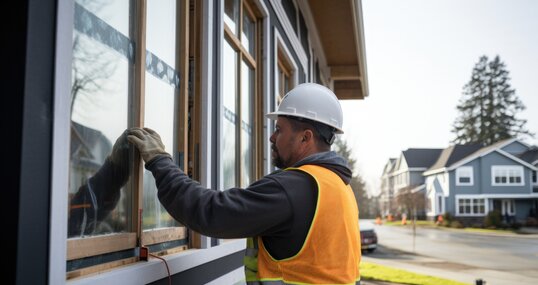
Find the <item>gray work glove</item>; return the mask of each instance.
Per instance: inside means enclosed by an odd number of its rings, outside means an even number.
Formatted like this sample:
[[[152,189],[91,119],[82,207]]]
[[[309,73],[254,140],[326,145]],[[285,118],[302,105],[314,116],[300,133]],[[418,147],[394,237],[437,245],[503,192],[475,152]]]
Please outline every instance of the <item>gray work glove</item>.
[[[135,128],[128,129],[128,134],[127,138],[129,142],[133,144],[139,151],[143,159],[146,163],[150,161],[158,155],[169,155],[167,156],[172,157],[164,150],[165,148],[158,133],[151,129],[147,128]]]

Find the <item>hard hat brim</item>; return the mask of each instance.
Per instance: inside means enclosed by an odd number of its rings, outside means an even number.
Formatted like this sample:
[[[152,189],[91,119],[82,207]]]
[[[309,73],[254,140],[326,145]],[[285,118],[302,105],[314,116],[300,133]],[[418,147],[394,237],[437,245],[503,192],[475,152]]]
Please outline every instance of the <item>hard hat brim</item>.
[[[327,123],[317,119],[310,117],[298,114],[288,114],[290,113],[275,111],[277,112],[272,112],[265,115],[266,118],[273,120],[277,120],[279,116],[289,116],[293,117],[304,118],[309,120],[314,121],[327,125]],[[338,134],[344,134],[343,130],[335,126],[329,125],[329,126],[334,128],[336,130],[335,133]]]

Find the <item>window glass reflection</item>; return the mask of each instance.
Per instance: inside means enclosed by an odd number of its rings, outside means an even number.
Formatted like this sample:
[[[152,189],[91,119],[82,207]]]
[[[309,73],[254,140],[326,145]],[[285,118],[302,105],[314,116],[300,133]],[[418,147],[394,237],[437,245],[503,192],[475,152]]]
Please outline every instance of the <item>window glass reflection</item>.
[[[146,72],[145,118],[144,125],[154,130],[159,134],[167,152],[173,155],[174,151],[174,131],[176,96],[176,90],[173,86]],[[171,217],[160,203],[157,197],[157,190],[154,178],[150,171],[144,169],[144,187],[143,210],[143,230],[155,228],[168,227],[176,225],[175,220]]]
[[[230,29],[235,35],[238,35],[239,21],[239,0],[225,0],[224,7],[224,22]]]
[[[176,60],[176,0],[152,0],[147,2],[146,49],[168,64],[174,67]]]
[[[71,96],[71,143],[70,150],[68,234],[71,237],[129,231],[129,215],[131,211],[131,193],[125,186],[129,178],[130,171],[129,146],[122,134],[127,127],[127,110],[129,94],[129,60],[119,52],[75,30],[73,42],[72,85]]]
[[[252,100],[254,92],[254,70],[252,69],[243,61],[241,67],[242,80],[241,81],[241,115],[242,119],[241,126],[241,152],[242,174],[241,187],[246,187],[252,182],[252,153],[253,152],[252,145],[253,111],[252,104]]]
[[[255,43],[254,39],[255,35],[255,24],[247,14],[245,10],[244,12],[243,19],[243,29],[242,34],[241,41],[243,45],[250,54],[250,55],[254,57],[255,53]]]
[[[109,25],[115,30],[121,33],[126,36],[130,35],[129,30],[129,17],[131,5],[130,4],[131,0],[76,0],[75,2],[102,20]]]
[[[221,145],[222,155],[221,161],[223,172],[223,188],[237,187],[235,178],[236,176],[236,138],[237,134],[236,130],[237,118],[236,104],[237,100],[237,54],[227,41],[224,41],[223,50],[223,111],[223,116],[222,120],[223,124]]]

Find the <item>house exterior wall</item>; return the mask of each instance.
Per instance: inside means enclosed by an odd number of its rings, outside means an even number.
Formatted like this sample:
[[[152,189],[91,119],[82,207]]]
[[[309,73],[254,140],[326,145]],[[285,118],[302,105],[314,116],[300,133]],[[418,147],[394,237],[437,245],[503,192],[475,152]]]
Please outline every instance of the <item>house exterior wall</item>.
[[[534,203],[532,200],[527,200],[517,199],[515,200],[516,216],[516,220],[519,221],[525,221],[525,220],[528,216],[532,216],[531,209],[533,209]],[[536,215],[536,213],[533,214]]]
[[[481,189],[482,182],[481,179],[481,175],[480,171],[481,161],[477,159],[470,162],[461,167],[471,167],[473,170],[473,185],[457,185],[456,180],[456,173],[457,169],[450,171],[451,175],[451,182],[453,186],[453,194],[480,194],[482,190]]]
[[[409,181],[408,185],[419,185],[424,184],[424,178],[422,175],[422,171],[410,171],[409,174]]]
[[[504,156],[496,152],[493,152],[479,159],[482,166],[480,171],[481,177],[482,193],[487,194],[529,194],[531,190],[529,183],[529,178],[530,172],[528,168],[515,161]],[[522,167],[524,175],[523,180],[523,185],[497,186],[492,185],[492,166],[515,166]]]
[[[501,148],[502,150],[515,155],[525,152],[529,148],[522,143],[518,141],[515,141]]]

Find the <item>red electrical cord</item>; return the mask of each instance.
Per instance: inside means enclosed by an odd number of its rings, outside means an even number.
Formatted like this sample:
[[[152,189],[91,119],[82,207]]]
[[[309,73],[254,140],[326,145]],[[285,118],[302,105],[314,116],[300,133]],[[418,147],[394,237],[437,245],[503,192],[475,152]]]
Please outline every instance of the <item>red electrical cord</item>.
[[[159,259],[163,261],[166,267],[168,273],[169,285],[173,284],[172,283],[171,276],[170,272],[169,267],[166,260],[165,259],[153,254],[149,253],[149,255],[155,258]]]

